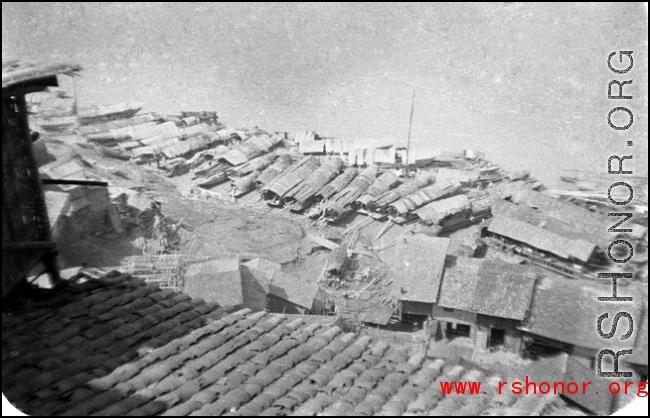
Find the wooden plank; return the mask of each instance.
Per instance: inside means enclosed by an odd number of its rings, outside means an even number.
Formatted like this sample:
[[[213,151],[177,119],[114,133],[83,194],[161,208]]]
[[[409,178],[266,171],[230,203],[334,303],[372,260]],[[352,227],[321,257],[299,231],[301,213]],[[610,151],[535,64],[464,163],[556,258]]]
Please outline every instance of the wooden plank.
[[[101,181],[79,180],[57,179],[42,179],[41,182],[42,184],[53,185],[71,185],[94,186],[98,186],[107,187],[109,186],[108,182]]]
[[[306,236],[310,241],[314,243],[324,247],[331,250],[335,250],[339,248],[339,245],[323,237],[321,237],[314,235],[310,234]]]

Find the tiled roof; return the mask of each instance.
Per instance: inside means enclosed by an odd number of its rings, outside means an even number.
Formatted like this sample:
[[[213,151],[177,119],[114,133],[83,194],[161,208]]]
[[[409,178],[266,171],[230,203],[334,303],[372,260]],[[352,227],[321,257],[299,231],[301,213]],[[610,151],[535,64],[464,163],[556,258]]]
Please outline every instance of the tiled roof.
[[[204,326],[207,321],[220,318],[225,315],[216,304],[208,304],[198,299],[192,300],[187,296],[146,284],[127,275],[113,276],[73,286],[60,291],[51,291],[46,297],[22,300],[12,311],[3,306],[2,328],[3,340],[3,393],[18,408],[30,414],[41,412],[47,415],[62,412],[79,402],[93,402],[94,393],[88,385],[90,381],[100,379],[121,365],[129,365],[149,351],[157,349],[176,339]],[[104,396],[95,400],[99,404],[121,396],[106,391]],[[130,365],[122,370],[127,375],[135,370]]]
[[[585,240],[597,243],[598,237],[593,237],[578,228],[576,224],[570,224],[549,216],[542,210],[533,208],[526,205],[520,205],[504,200],[497,200],[493,206],[492,211],[495,216],[500,215],[504,215],[549,231],[557,235],[576,240]]]
[[[488,231],[529,245],[535,248],[554,254],[563,258],[573,258],[584,262],[588,261],[595,249],[596,245],[581,239],[571,239],[505,215],[497,215],[491,222],[488,227]]]
[[[368,309],[361,313],[359,319],[362,323],[363,322],[381,325],[386,325],[389,321],[393,314],[394,308],[390,306],[386,305],[377,304],[373,304],[368,307]]]
[[[474,304],[474,300],[479,279],[478,273],[483,260],[477,258],[457,257],[454,265],[445,269],[440,287],[440,292],[438,305],[448,308],[472,311]]]
[[[277,270],[274,273],[269,285],[269,293],[282,299],[286,300],[304,308],[311,309],[313,304],[314,298],[318,290],[318,285]]]
[[[241,274],[239,268],[239,259],[226,259],[224,260],[209,260],[190,263],[186,266],[184,275],[183,292],[192,297],[201,298],[210,302],[215,302],[223,306],[238,306],[244,303]]]
[[[519,320],[523,320],[530,305],[535,283],[535,278],[528,268],[524,266],[507,263],[503,261],[457,257],[455,265],[446,269],[441,284],[438,305],[448,308],[452,308],[485,315]]]
[[[531,300],[535,284],[535,278],[527,267],[496,260],[484,260],[479,271],[479,277],[474,300],[474,312],[481,314],[519,320],[525,319]]]
[[[618,312],[628,312],[633,318],[636,325],[641,318],[641,302],[601,302],[596,298],[601,297],[612,296],[612,283],[602,283],[592,280],[565,279],[561,277],[543,278],[538,282],[534,292],[530,308],[531,312],[525,324],[519,328],[525,331],[561,342],[592,349],[603,349],[604,339],[598,334],[595,323],[602,314],[609,314],[603,325],[603,330],[608,330],[608,325]],[[618,327],[619,331],[616,337],[607,341],[607,347],[613,350],[630,348],[631,340],[621,342],[618,336],[625,332],[624,321]],[[635,297],[640,294],[642,285],[633,283],[626,285],[618,283],[618,297],[630,296]],[[633,342],[640,330],[635,326],[634,334],[630,337]]]
[[[429,237],[424,235],[413,235],[403,238],[398,244],[396,250],[396,258],[398,262],[394,269],[394,295],[401,300],[430,303],[436,303],[449,242],[448,238]]]
[[[591,239],[598,243],[606,241],[607,229],[612,222],[598,214],[587,209],[569,202],[554,197],[544,193],[529,189],[525,189],[514,194],[512,198],[513,202],[541,209],[547,216],[574,226]]]
[[[16,407],[29,414],[56,415],[302,415],[440,414],[452,411],[486,413],[501,405],[503,397],[493,396],[492,384],[497,378],[484,376],[472,363],[447,364],[442,360],[429,360],[422,354],[410,354],[404,349],[370,337],[344,333],[336,326],[318,323],[306,324],[309,319],[245,310],[226,315],[215,307],[168,290],[164,291],[127,276],[118,276],[72,286],[62,291],[53,291],[37,299],[20,301],[10,313],[3,313],[3,392]],[[485,380],[490,396],[445,397],[438,382],[462,379]]]

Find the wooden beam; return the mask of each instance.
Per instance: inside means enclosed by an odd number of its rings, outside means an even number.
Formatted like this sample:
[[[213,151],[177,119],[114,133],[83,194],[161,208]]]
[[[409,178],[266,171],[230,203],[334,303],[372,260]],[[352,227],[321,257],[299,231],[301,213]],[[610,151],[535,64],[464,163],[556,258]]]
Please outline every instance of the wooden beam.
[[[35,250],[49,250],[56,249],[57,245],[55,241],[43,241],[31,242],[28,241],[24,242],[2,242],[2,251]]]
[[[42,184],[47,185],[71,185],[94,186],[98,186],[107,187],[109,186],[108,182],[101,181],[79,180],[57,179],[41,179]]]

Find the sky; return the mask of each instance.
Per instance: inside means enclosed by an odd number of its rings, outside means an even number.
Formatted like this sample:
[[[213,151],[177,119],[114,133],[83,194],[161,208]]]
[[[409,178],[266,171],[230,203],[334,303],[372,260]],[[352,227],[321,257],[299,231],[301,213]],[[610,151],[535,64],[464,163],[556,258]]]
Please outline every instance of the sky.
[[[400,138],[407,137],[412,94],[416,90],[412,138],[442,152],[472,148],[485,152],[488,158],[508,169],[527,169],[546,182],[554,182],[562,170],[576,169],[605,173],[609,155],[629,152],[625,141],[633,139],[634,171],[647,172],[647,12],[643,5],[617,3],[543,4],[499,3],[478,4],[294,3],[266,4],[224,3],[2,3],[2,59],[62,60],[79,62],[84,68],[78,87],[80,105],[139,101],[145,103],[144,111],[176,113],[182,110],[216,110],[224,123],[236,127],[260,127],[271,131],[309,129],[327,137]],[[625,89],[635,97],[626,104],[635,115],[633,127],[618,133],[607,126],[607,113],[622,102],[607,99],[607,84],[616,76],[607,68],[608,53],[620,50],[634,50],[634,67],[626,76],[634,82]],[[63,80],[63,87],[70,88],[70,80]]]

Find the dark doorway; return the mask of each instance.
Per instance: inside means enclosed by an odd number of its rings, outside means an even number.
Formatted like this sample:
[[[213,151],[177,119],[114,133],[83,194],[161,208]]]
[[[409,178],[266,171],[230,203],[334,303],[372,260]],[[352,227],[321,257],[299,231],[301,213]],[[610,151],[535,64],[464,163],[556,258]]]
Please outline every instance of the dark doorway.
[[[501,346],[504,344],[505,340],[505,330],[503,329],[493,328],[491,331],[488,346],[490,347],[494,347]]]
[[[470,337],[471,333],[471,326],[465,324],[447,323],[446,331],[447,337],[451,339],[457,337]]]

